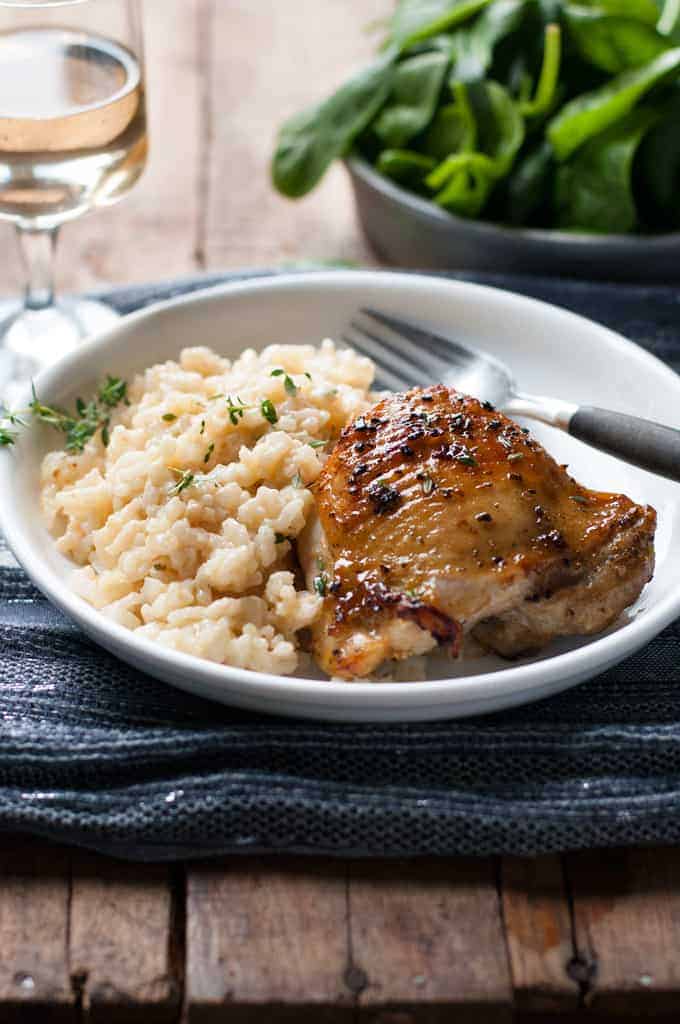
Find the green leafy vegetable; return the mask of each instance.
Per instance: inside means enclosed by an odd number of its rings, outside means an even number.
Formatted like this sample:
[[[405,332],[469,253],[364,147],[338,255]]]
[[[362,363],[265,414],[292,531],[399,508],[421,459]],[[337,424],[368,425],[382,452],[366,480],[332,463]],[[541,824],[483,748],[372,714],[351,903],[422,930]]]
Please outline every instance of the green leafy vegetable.
[[[471,83],[482,79],[491,65],[495,48],[498,43],[512,33],[521,23],[526,13],[528,5],[527,0],[499,0],[486,7],[473,22],[463,27],[452,37],[454,42],[453,53],[454,64],[451,76],[452,83],[458,82]]]
[[[671,43],[652,27],[641,21],[602,11],[567,5],[564,11],[564,17],[570,40],[582,57],[594,66],[615,74],[645,65],[670,47]]]
[[[476,123],[478,139],[476,151],[456,154],[443,161],[427,178],[426,182],[430,188],[439,190],[433,199],[437,204],[467,216],[474,216],[481,210],[496,182],[509,171],[524,138],[523,120],[516,106],[505,89],[496,82],[488,81],[467,88]]]
[[[273,161],[272,172],[274,184],[279,191],[288,197],[299,197],[310,191],[317,183],[333,160],[347,152],[358,135],[367,127],[386,101],[392,85],[394,56],[393,51],[388,51],[366,70],[359,73],[324,102],[290,119],[281,129]]]
[[[546,25],[543,59],[535,96],[532,100],[526,99],[519,103],[519,110],[524,117],[536,117],[548,112],[553,104],[557,88],[561,56],[561,31],[559,26],[555,24]]]
[[[390,41],[402,51],[417,43],[422,42],[463,22],[484,8],[491,0],[399,0],[391,24]]]
[[[376,162],[376,168],[382,174],[406,186],[413,188],[421,188],[426,177],[436,167],[436,160],[432,157],[408,150],[389,149],[381,152]]]
[[[666,52],[642,67],[621,74],[599,89],[575,98],[562,109],[550,123],[547,134],[558,160],[564,160],[581,145],[590,138],[625,116],[645,93],[658,84],[677,74],[680,69],[680,47]]]
[[[396,0],[387,39],[377,60],[322,102],[284,124],[272,162],[273,183],[287,196],[302,196],[316,184],[333,158],[353,152],[371,163],[380,174],[457,215],[519,225],[602,231],[665,231],[680,225],[680,0]]]
[[[661,110],[658,120],[644,138],[636,156],[636,194],[639,208],[647,226],[657,230],[667,230],[680,227],[680,117],[680,89]]]
[[[632,167],[635,154],[641,140],[659,115],[655,111],[639,108],[598,136],[591,139],[566,163],[558,169],[556,181],[556,200],[558,224],[564,228],[606,232],[623,232],[631,230],[635,226],[637,217],[632,191]]]
[[[448,55],[435,51],[410,57],[397,65],[394,73],[391,92],[386,105],[376,119],[373,129],[384,145],[390,148],[400,148],[428,126],[434,113],[449,63]]]

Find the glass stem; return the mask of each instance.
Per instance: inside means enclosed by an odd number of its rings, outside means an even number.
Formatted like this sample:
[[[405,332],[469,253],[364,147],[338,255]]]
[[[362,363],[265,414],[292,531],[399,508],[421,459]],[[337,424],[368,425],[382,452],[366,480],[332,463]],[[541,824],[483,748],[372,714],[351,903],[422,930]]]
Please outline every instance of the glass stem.
[[[26,282],[24,304],[27,310],[41,310],[52,306],[54,302],[54,268],[58,229],[36,230],[18,227],[17,232],[19,244],[26,272]]]

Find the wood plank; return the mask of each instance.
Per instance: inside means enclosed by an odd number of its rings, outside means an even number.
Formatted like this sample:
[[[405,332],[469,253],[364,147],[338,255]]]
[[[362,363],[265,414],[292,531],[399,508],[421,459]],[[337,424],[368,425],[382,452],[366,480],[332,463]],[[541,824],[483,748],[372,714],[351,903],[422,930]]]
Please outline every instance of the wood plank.
[[[252,859],[194,864],[188,872],[187,899],[187,960],[185,990],[188,1024],[210,1024],[227,1021],[231,1024],[261,1019],[268,1023],[347,1022],[353,1019],[353,996],[344,979],[347,945],[346,896],[345,872],[341,863],[308,860]]]
[[[680,1011],[680,851],[667,848],[653,848],[586,852],[569,856],[566,860],[569,883],[572,892],[575,935],[581,973],[584,1002],[594,1011],[619,1015],[633,1015],[645,1012],[676,1014]]]
[[[66,850],[37,840],[3,837],[0,849],[0,1018],[4,1024],[16,1021],[43,1020],[58,1022],[74,1021],[75,1000],[70,981],[67,951],[69,885],[69,859]]]
[[[512,1019],[512,990],[493,864],[490,860],[459,859],[391,863],[367,862],[351,865],[349,894],[351,962],[357,987],[360,1018],[386,1024],[436,1024],[453,1020],[490,1023]]]
[[[169,867],[144,864],[129,864],[78,851],[73,856],[69,957],[71,971],[87,1020],[97,1024],[133,1023],[158,1024],[176,1020],[181,988],[181,966],[175,959],[175,939],[171,940],[171,932],[178,924],[173,901],[173,872]]]
[[[566,892],[561,857],[552,856],[536,858],[503,858],[501,870],[501,887],[504,923],[517,1009],[521,1011],[541,1012],[576,1010],[579,999],[579,985],[568,973],[574,952],[570,912]]]
[[[346,260],[372,264],[373,258],[357,227],[349,183],[341,166],[333,167],[321,185],[311,194],[298,202],[285,199],[274,192],[269,179],[269,163],[277,129],[288,116],[323,98],[371,57],[377,38],[366,29],[370,22],[389,13],[387,0],[351,0],[319,6],[318,0],[298,0],[294,3],[253,4],[250,0],[212,0],[210,75],[210,145],[205,237],[202,243],[206,265],[232,267],[312,260]]]
[[[199,193],[201,138],[205,130],[200,111],[202,61],[198,46],[198,11],[204,0],[151,0],[144,4],[149,117],[150,153],[146,174],[123,201],[110,208],[96,210],[64,227],[60,240],[57,267],[58,288],[63,291],[99,288],[111,284],[154,279],[186,273],[194,269]],[[19,295],[24,282],[11,226],[2,223],[3,261],[0,270],[0,293]]]

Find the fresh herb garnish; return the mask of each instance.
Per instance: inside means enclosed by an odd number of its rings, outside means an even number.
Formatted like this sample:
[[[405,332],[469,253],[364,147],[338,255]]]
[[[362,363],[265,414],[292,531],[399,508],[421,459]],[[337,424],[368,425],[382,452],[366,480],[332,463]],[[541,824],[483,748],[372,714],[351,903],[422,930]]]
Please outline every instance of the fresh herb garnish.
[[[20,415],[7,410],[4,406],[0,405],[0,447],[10,446],[14,444],[18,435],[18,431],[10,428],[24,426],[25,422],[21,419]]]
[[[175,484],[171,488],[170,493],[174,495],[179,495],[186,489],[192,486],[195,481],[195,476],[193,472],[189,470],[183,470],[173,467],[169,467],[170,469],[178,478]]]
[[[325,597],[327,592],[328,583],[328,579],[325,573],[322,572],[314,578],[313,585],[315,592],[321,597]]]
[[[275,532],[275,544],[281,544],[289,539],[283,534],[279,532]]]
[[[305,485],[299,471],[297,471],[292,478],[291,481],[292,486],[296,488],[301,488]]]
[[[65,434],[66,440],[65,447],[68,452],[81,453],[88,441],[100,430],[103,445],[108,446],[111,411],[121,402],[128,404],[126,382],[109,375],[93,399],[86,403],[80,398],[76,400],[76,414],[72,415],[59,407],[52,407],[40,402],[33,387],[33,398],[28,409],[35,418],[49,425]]]
[[[271,400],[266,398],[261,401],[260,409],[262,416],[272,425],[278,421],[278,414],[276,409]]]
[[[245,410],[248,408],[237,395],[235,403],[230,395],[226,397],[229,416],[232,425],[237,425],[239,420],[243,418]]]
[[[456,459],[459,463],[470,466],[477,466],[476,459],[472,455],[466,452],[457,455]]]
[[[177,418],[176,414],[171,413],[167,413],[162,416],[162,420],[168,422],[172,422],[176,420]]]
[[[513,452],[507,456],[507,461],[511,462],[515,462],[519,461],[523,459],[523,453],[519,452]]]
[[[309,446],[314,449],[321,448],[325,446],[328,442],[325,440],[313,440],[308,442]]]
[[[199,435],[201,436],[204,434],[205,430],[206,423],[205,419],[202,419],[201,421]]]
[[[287,393],[292,396],[296,396],[298,388],[293,379],[281,368],[277,368],[272,370],[270,375],[273,377],[284,376],[284,387]]]
[[[203,460],[204,464],[208,463],[213,452],[215,447],[215,443],[211,442],[208,447],[204,455]]]

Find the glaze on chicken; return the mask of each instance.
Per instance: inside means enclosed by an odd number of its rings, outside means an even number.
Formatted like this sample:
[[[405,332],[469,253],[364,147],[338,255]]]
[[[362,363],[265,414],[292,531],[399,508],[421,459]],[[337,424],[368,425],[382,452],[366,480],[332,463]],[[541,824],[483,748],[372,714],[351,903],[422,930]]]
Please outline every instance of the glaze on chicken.
[[[637,505],[625,496],[588,490],[574,481],[526,431],[488,405],[441,385],[388,396],[344,430],[314,487],[318,516],[308,527],[298,548],[309,585],[325,596],[322,614],[314,629],[313,646],[318,663],[329,675],[352,679],[372,675],[386,659],[402,659],[441,646],[456,655],[467,632],[489,649],[510,657],[537,650],[559,635],[593,634],[609,626],[634,601],[653,574],[656,515],[651,507]]]

